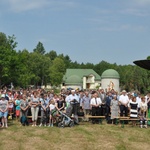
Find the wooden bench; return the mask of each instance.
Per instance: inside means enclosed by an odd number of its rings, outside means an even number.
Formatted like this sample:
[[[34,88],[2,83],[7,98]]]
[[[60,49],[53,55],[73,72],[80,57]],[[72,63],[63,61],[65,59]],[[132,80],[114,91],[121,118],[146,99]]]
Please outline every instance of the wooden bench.
[[[138,118],[122,117],[117,117],[114,119],[117,119],[117,122],[122,121],[121,123],[121,127],[123,128],[125,123],[125,121],[140,121],[140,119]],[[100,119],[100,123],[102,123],[103,119],[107,118],[104,116],[97,116],[87,115],[85,116],[78,116],[79,119],[83,119],[85,117],[91,119]],[[32,119],[32,116],[27,116],[28,119]],[[148,122],[150,119],[150,118],[146,118]],[[42,116],[38,116],[38,119],[42,118],[40,117]],[[75,117],[72,116],[71,118],[73,119]]]
[[[87,115],[86,117],[89,119],[99,119],[99,123],[102,124],[102,121],[107,117],[105,116],[97,116]]]
[[[116,120],[117,119],[120,121],[122,121],[121,126],[123,129],[124,127],[125,121],[140,121],[140,118],[136,118],[124,117],[119,117],[117,118],[116,116]],[[146,118],[147,122],[148,120],[149,122],[150,118]]]
[[[105,119],[105,116],[97,116],[87,115],[86,117],[90,119],[95,118]]]

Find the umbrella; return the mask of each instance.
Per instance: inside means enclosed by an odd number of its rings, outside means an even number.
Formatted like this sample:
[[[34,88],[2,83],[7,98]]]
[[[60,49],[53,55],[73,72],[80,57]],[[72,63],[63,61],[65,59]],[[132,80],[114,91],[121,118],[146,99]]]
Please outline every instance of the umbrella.
[[[138,66],[148,70],[150,70],[150,60],[137,60],[133,62],[134,64],[138,65]]]

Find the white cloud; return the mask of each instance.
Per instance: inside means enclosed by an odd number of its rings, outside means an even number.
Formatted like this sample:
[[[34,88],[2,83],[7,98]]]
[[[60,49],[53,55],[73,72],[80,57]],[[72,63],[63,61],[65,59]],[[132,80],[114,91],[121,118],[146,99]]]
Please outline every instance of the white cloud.
[[[61,10],[68,7],[72,7],[76,6],[76,3],[73,2],[68,0],[7,0],[9,1],[2,0],[3,3],[7,5],[7,7],[10,11],[17,12],[22,12],[32,10],[47,8],[54,10],[54,9],[57,10]]]
[[[150,0],[133,0],[134,4],[138,5],[139,6],[145,6],[150,5]]]
[[[109,21],[103,17],[104,18],[100,17],[98,18],[94,18],[84,19],[87,21],[89,21],[87,22],[94,24],[92,23],[97,24],[106,24],[110,22],[111,21]]]
[[[8,2],[4,1],[5,5],[7,2],[7,8],[11,11],[15,12],[19,12],[31,10],[37,9],[45,7],[48,3],[48,1],[46,0],[9,0],[7,1]]]
[[[150,15],[150,8],[149,10],[150,4],[150,0],[127,0],[124,4],[122,8],[122,10],[120,10],[120,13],[127,14],[140,17],[145,17]]]
[[[150,15],[148,11],[146,10],[134,8],[126,8],[128,9],[121,10],[120,13],[125,14],[133,15],[136,16],[141,17],[145,17]]]
[[[106,9],[96,9],[95,12],[101,15],[106,14],[104,15],[112,13],[112,10]],[[94,7],[94,9],[95,9],[95,8]]]
[[[136,25],[125,24],[121,25],[113,26],[108,26],[102,27],[102,26],[96,29],[100,31],[114,32],[115,30],[115,32],[118,31],[118,32],[121,31],[132,31],[139,32],[143,32],[147,30],[147,27],[146,26]]]

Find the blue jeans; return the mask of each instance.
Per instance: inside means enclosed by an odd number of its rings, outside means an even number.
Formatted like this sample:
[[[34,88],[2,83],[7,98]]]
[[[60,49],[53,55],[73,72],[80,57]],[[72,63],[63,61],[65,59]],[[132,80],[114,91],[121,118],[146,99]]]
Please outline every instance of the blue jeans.
[[[2,117],[7,118],[8,114],[8,111],[4,112],[0,112],[0,119]]]

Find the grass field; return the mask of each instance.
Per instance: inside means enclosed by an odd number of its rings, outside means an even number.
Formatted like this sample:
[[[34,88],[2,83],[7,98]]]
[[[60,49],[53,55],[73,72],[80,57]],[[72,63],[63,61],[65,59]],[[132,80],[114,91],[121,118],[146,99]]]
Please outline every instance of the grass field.
[[[101,125],[81,122],[80,125],[71,128],[67,127],[66,128],[50,127],[36,127],[28,126],[22,127],[19,123],[14,121],[14,122],[9,123],[9,128],[5,129],[0,128],[0,150],[102,150],[142,150],[148,150],[150,146],[150,128],[145,129],[145,128],[142,129],[138,127],[131,127],[130,125],[126,125],[122,129],[120,125],[109,125],[104,122]]]

